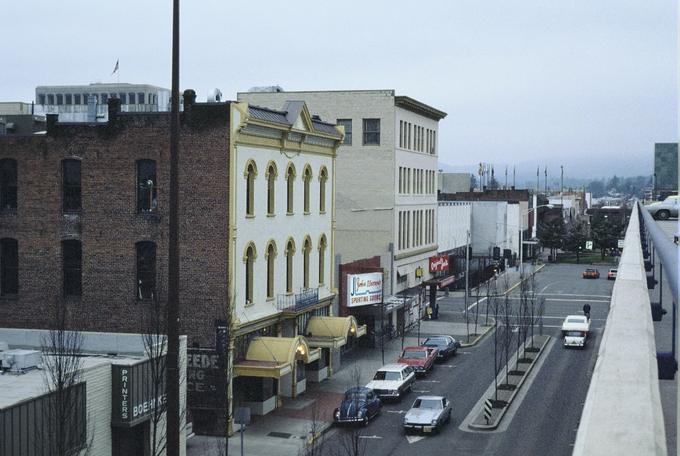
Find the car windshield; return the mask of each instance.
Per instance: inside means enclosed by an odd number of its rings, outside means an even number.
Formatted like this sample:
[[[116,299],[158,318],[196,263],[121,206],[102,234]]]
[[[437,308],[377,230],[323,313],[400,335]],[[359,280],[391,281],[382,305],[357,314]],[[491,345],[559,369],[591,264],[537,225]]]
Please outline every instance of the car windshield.
[[[428,409],[438,409],[442,408],[442,404],[441,400],[437,399],[418,399],[413,403],[413,408]]]
[[[612,273],[616,273],[617,271],[617,269],[610,269],[611,274]]]
[[[585,322],[585,318],[568,318],[567,321],[567,323],[583,323]]]
[[[566,332],[565,336],[570,337],[582,337],[583,335],[584,334],[580,331],[570,331]]]
[[[360,401],[365,401],[366,399],[366,394],[362,392],[353,391],[349,391],[345,393],[345,397],[344,398],[345,400]]]
[[[447,345],[447,341],[444,339],[437,339],[431,338],[433,339],[427,339],[424,343],[424,345],[429,346],[438,346]]]
[[[423,351],[409,351],[405,350],[402,354],[401,358],[404,359],[423,359],[427,357],[427,352]]]
[[[399,372],[387,371],[377,371],[373,379],[377,380],[398,381],[402,379]]]

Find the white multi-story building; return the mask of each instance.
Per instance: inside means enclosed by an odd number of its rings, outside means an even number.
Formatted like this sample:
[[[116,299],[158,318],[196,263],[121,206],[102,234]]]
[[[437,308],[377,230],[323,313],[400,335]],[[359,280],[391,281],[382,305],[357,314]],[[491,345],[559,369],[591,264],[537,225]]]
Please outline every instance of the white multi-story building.
[[[336,170],[336,152],[342,138],[341,130],[311,114],[303,101],[284,101],[277,110],[250,106],[244,102],[231,104],[229,227],[229,298],[233,311],[233,364],[234,387],[228,391],[233,403],[248,407],[255,416],[265,414],[280,405],[280,396],[296,396],[306,390],[306,380],[319,381],[332,373],[334,358],[350,336],[357,337],[365,333],[366,328],[358,326],[354,317],[333,317],[332,306],[336,293],[331,281],[334,271],[334,186]]]
[[[279,108],[285,100],[303,100],[312,112],[344,127],[344,140],[338,151],[336,170],[336,233],[335,242],[336,262],[341,266],[362,260],[379,257],[384,276],[384,293],[387,301],[390,295],[400,295],[431,277],[427,261],[437,253],[437,190],[438,124],[447,114],[407,96],[396,96],[394,90],[360,90],[356,91],[266,92],[247,92],[238,94],[238,99],[256,105]],[[334,280],[340,290],[340,307],[343,312],[345,292],[342,277],[336,276]]]
[[[108,118],[108,110],[107,103],[109,98],[117,98],[121,100],[121,112],[145,112],[168,111],[170,106],[170,90],[164,88],[146,84],[112,83],[94,83],[87,85],[36,86],[36,107],[40,114],[59,114],[59,122],[105,122]]]

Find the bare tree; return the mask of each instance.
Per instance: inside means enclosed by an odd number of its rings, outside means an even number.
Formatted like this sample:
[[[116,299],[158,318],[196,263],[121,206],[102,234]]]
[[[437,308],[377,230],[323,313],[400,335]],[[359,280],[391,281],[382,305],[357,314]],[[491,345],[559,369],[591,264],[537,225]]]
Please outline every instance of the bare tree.
[[[153,299],[143,311],[144,332],[142,338],[145,354],[148,359],[150,376],[149,375],[150,389],[155,406],[151,409],[150,420],[151,435],[150,450],[150,456],[160,456],[164,454],[166,449],[167,431],[165,420],[167,405],[165,398],[166,374],[167,329],[166,322],[166,311],[164,307],[157,299]]]
[[[353,426],[339,430],[339,435],[336,441],[337,445],[332,452],[335,456],[362,456],[366,453],[367,441],[364,437],[362,429],[357,426]],[[361,370],[355,362],[350,373],[350,387],[357,387],[361,386]]]
[[[82,386],[81,371],[83,364],[82,352],[83,338],[81,333],[67,330],[67,309],[63,303],[57,303],[54,307],[54,313],[51,328],[41,342],[41,349],[43,353],[44,377],[45,385],[49,393],[42,417],[43,421],[40,432],[35,441],[36,449],[39,454],[52,454],[58,456],[66,456],[74,454],[88,454],[92,441],[92,434],[88,442],[85,402],[85,390]]]
[[[324,423],[317,405],[316,404],[311,407],[311,412],[309,430],[309,437],[306,441],[301,452],[301,456],[323,456],[325,453],[325,442],[324,435],[322,432],[324,428]]]

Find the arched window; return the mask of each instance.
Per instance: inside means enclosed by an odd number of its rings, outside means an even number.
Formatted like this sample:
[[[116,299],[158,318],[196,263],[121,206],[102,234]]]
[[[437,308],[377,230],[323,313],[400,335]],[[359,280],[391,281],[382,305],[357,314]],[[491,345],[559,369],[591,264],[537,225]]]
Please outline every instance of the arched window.
[[[149,241],[136,242],[137,270],[137,299],[142,300],[156,298],[156,243]]]
[[[18,242],[16,239],[4,238],[0,240],[0,296],[10,295],[14,295],[18,293]]]
[[[266,176],[267,180],[267,215],[275,215],[275,182],[277,175],[277,171],[275,163],[269,163]]]
[[[255,179],[257,172],[254,162],[250,161],[246,166],[245,176],[246,180],[246,215],[250,216],[254,216],[254,185]]]
[[[319,250],[319,256],[318,260],[319,262],[318,266],[319,282],[319,287],[325,283],[325,257],[327,245],[326,236],[322,235],[319,241],[318,252]]]
[[[274,262],[276,255],[276,244],[271,240],[267,247],[267,250],[265,254],[267,262],[267,298],[274,298]]]
[[[0,211],[4,210],[8,210],[12,211],[17,209],[17,162],[13,159],[2,159],[0,162]]]
[[[253,289],[253,285],[254,263],[256,256],[255,246],[250,242],[246,248],[244,255],[245,269],[245,298],[246,304],[251,304],[254,302]]]
[[[286,254],[286,293],[293,293],[293,259],[295,251],[295,245],[293,240],[289,239],[286,245],[285,256]]]
[[[309,286],[309,264],[310,254],[312,247],[310,238],[307,236],[304,241],[303,246],[303,288],[308,290]]]
[[[67,240],[62,242],[63,279],[63,296],[81,296],[82,292],[82,251],[81,242],[77,240]]]
[[[295,175],[296,175],[294,166],[290,163],[286,171],[287,193],[287,213],[292,214],[294,210],[294,185]]]
[[[320,213],[326,213],[326,183],[328,179],[328,175],[326,167],[322,167],[320,171],[319,178],[320,185],[319,192],[319,209]]]
[[[310,188],[312,177],[312,173],[311,168],[307,165],[304,170],[303,175],[304,193],[304,197],[303,199],[304,203],[304,207],[303,209],[305,214],[310,213]]]

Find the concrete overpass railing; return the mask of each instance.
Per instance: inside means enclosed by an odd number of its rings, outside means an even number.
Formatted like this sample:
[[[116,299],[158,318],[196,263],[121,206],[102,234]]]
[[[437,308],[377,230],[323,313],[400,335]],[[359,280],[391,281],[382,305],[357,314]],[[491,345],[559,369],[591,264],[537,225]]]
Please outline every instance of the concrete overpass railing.
[[[659,389],[655,340],[640,235],[639,208],[637,204],[633,208],[625,237],[623,253],[620,259],[616,281],[613,289],[610,308],[597,359],[580,422],[573,451],[574,456],[623,454],[638,455],[667,455],[665,432]]]

